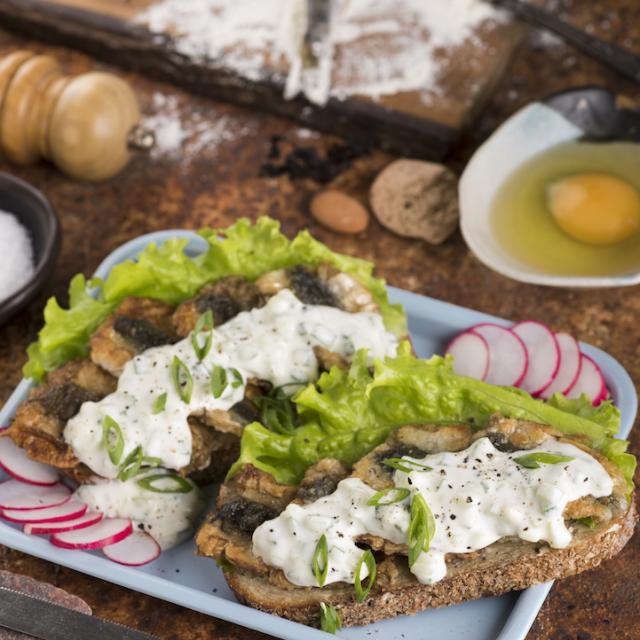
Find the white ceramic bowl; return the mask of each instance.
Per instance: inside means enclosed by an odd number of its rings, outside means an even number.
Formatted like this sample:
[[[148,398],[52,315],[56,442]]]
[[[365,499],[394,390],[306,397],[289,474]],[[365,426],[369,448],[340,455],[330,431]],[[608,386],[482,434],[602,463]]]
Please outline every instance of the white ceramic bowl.
[[[532,157],[556,145],[580,138],[583,134],[582,130],[567,120],[557,112],[541,103],[532,103],[516,113],[495,131],[492,135],[474,154],[462,174],[459,185],[460,224],[463,236],[468,246],[480,261],[490,268],[505,276],[521,282],[560,287],[599,287],[628,286],[640,283],[640,272],[618,276],[577,276],[555,275],[540,271],[506,252],[493,233],[490,223],[491,206],[497,192],[507,178]]]

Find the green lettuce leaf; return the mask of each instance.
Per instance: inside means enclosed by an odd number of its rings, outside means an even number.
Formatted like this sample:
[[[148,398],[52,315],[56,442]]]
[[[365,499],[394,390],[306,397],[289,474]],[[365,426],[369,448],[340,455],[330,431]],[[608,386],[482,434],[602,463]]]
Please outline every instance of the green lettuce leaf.
[[[87,283],[83,274],[78,274],[71,281],[69,291],[70,309],[63,309],[53,297],[49,299],[44,310],[44,328],[40,331],[38,341],[31,344],[27,349],[28,360],[23,369],[25,377],[40,380],[50,371],[66,361],[86,355],[88,341],[91,334],[108,314],[112,312],[115,306],[104,301],[101,296],[94,298],[88,293],[93,282]]]
[[[603,426],[608,434],[614,436],[617,432],[619,427],[620,415],[618,410],[610,399],[605,401],[594,407],[591,401],[585,393],[578,399],[569,399],[559,393],[555,393],[547,402],[551,405],[563,411],[568,412],[586,418]]]
[[[620,413],[610,402],[605,407],[588,409],[582,400],[564,402],[557,399],[551,403],[535,399],[519,389],[491,385],[477,380],[456,375],[453,371],[451,359],[435,356],[427,360],[413,357],[408,343],[402,343],[397,357],[375,362],[372,373],[366,368],[366,354],[360,352],[347,372],[336,368],[321,376],[316,384],[307,386],[294,397],[301,423],[293,435],[273,434],[257,423],[247,426],[242,437],[240,458],[232,468],[231,474],[247,462],[272,474],[281,482],[298,483],[307,467],[324,457],[331,456],[351,464],[384,440],[392,430],[404,424],[417,423],[443,423],[459,421],[471,424],[479,428],[485,426],[492,415],[498,413],[508,417],[525,419],[551,425],[568,434],[584,434],[591,440],[591,444],[619,466],[629,481],[632,477],[636,462],[634,456],[626,453],[627,442],[610,437],[618,430]]]
[[[143,250],[136,261],[129,260],[115,266],[104,282],[86,282],[83,275],[76,275],[71,282],[69,293],[69,308],[64,310],[53,297],[47,302],[44,315],[45,322],[37,341],[28,348],[29,359],[23,370],[25,377],[41,380],[48,372],[67,361],[87,354],[89,336],[126,296],[142,296],[156,299],[175,305],[192,296],[205,284],[229,275],[242,275],[253,280],[265,272],[300,264],[315,266],[324,262],[352,275],[370,290],[381,311],[386,328],[400,337],[406,335],[406,318],[401,306],[389,304],[384,281],[373,276],[373,265],[363,260],[335,253],[304,231],[291,241],[280,232],[279,222],[264,216],[254,224],[244,218],[224,230],[205,229],[199,232],[209,245],[205,252],[191,259],[184,250],[189,241],[183,239],[171,239],[159,246],[151,244]],[[94,299],[89,291],[96,287]]]

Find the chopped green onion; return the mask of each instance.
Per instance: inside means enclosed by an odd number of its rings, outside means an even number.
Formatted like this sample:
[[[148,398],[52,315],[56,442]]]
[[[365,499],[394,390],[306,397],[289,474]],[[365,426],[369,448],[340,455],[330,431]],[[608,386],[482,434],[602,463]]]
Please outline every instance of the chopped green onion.
[[[227,378],[227,372],[223,367],[219,366],[215,366],[212,373],[211,378],[211,388],[213,395],[216,399],[220,398],[226,388],[228,383]]]
[[[422,552],[428,552],[431,541],[435,535],[436,523],[431,511],[426,502],[421,494],[414,494],[411,503],[411,517],[408,535],[409,555],[409,567],[413,566]]]
[[[215,559],[217,565],[222,571],[229,572],[233,571],[235,567],[226,557],[222,557]]]
[[[142,460],[142,466],[152,467],[156,467],[162,465],[162,459],[158,457],[146,456],[143,455]]]
[[[403,458],[393,457],[382,460],[383,464],[406,473],[416,470],[431,471],[432,468],[423,464]]]
[[[307,385],[307,383],[306,382],[296,381],[291,381],[293,382],[285,383],[277,387],[275,387],[273,391],[280,391],[292,386],[303,387]],[[294,394],[290,394],[288,395],[292,395]]]
[[[535,452],[533,453],[527,454],[514,459],[514,461],[525,468],[534,469],[540,468],[540,463],[545,464],[557,464],[571,461],[575,458],[566,456],[558,455],[545,452]]]
[[[337,630],[341,629],[342,625],[340,616],[334,606],[326,605],[323,601],[320,605],[321,609],[320,626],[323,631],[330,633],[335,634]]]
[[[297,383],[289,383],[289,385],[285,385],[273,389],[266,395],[256,397],[252,399],[261,411],[261,422],[269,429],[277,433],[285,434],[291,434],[294,430],[296,426],[296,417],[293,405],[289,397],[282,388]]]
[[[214,325],[212,312],[210,309],[200,315],[195,325],[193,332],[197,334],[203,331],[212,331]]]
[[[108,415],[104,417],[103,421],[102,444],[106,450],[113,465],[118,465],[122,456],[124,448],[124,439],[120,425]]]
[[[356,594],[356,598],[358,602],[363,602],[369,594],[376,580],[377,569],[376,562],[371,550],[367,549],[362,555],[355,569],[355,579],[354,586]],[[368,582],[366,588],[363,589],[360,575],[362,566],[364,563],[367,567],[368,571]]]
[[[328,550],[326,536],[323,534],[320,538],[316,546],[312,559],[312,567],[314,575],[319,586],[322,587],[325,583],[328,571]]]
[[[400,502],[405,499],[410,495],[410,491],[406,488],[390,487],[391,488],[384,489],[376,493],[366,504],[370,506],[385,506]],[[395,495],[384,501],[383,500],[387,495],[395,491]]]
[[[160,413],[164,411],[166,406],[167,397],[167,393],[165,392],[160,395],[156,397],[152,405],[152,413],[155,415]]]
[[[237,388],[241,386],[244,382],[243,376],[241,374],[236,368],[231,368],[230,370],[232,375],[235,381],[231,383],[232,388]]]
[[[125,459],[121,465],[117,478],[122,481],[128,480],[138,474],[142,465],[143,455],[142,447],[139,444]]]
[[[137,481],[137,484],[144,489],[158,493],[189,493],[193,488],[189,481],[187,479],[175,474],[160,473],[143,478]],[[154,483],[167,480],[171,481],[173,484],[166,487],[160,487],[155,485]]]
[[[578,519],[578,522],[583,525],[589,528],[589,529],[593,529],[597,527],[598,523],[597,519],[591,516],[590,516]]]
[[[211,310],[208,310],[200,316],[191,335],[191,342],[199,362],[202,361],[208,354],[211,348],[212,344],[213,316]],[[202,345],[199,343],[198,336],[203,331],[208,332]]]
[[[207,356],[211,348],[212,344],[212,332],[208,332],[205,337],[204,341],[202,345],[199,344],[198,339],[198,335],[194,331],[191,335],[191,342],[195,353],[197,357],[200,362]]]
[[[188,404],[191,400],[193,388],[193,379],[189,370],[186,364],[176,356],[174,356],[171,365],[171,375],[176,391],[182,400],[184,402]]]

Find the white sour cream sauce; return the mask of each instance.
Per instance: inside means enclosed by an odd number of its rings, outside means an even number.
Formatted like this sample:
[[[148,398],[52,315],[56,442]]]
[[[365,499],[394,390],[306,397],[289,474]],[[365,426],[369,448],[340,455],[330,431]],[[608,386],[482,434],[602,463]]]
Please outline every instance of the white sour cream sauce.
[[[145,531],[153,537],[162,549],[170,548],[189,537],[199,515],[206,503],[197,487],[191,482],[192,490],[186,493],[160,493],[139,487],[137,481],[147,476],[162,473],[163,469],[154,469],[151,473],[141,474],[127,481],[109,480],[98,478],[92,478],[93,484],[81,485],[74,494],[79,500],[89,506],[89,510],[103,513],[105,517],[130,519],[136,529]]]
[[[574,445],[551,440],[527,451],[504,453],[496,449],[487,437],[479,439],[464,451],[430,454],[421,459],[406,458],[427,466],[433,470],[395,471],[394,485],[409,490],[411,495],[402,502],[386,506],[373,507],[366,504],[376,492],[357,478],[348,478],[340,482],[334,493],[305,506],[291,504],[276,518],[260,525],[253,534],[253,552],[270,565],[281,569],[292,583],[302,586],[318,586],[312,570],[312,556],[322,533],[326,536],[328,551],[328,571],[326,583],[341,582],[353,583],[356,566],[363,552],[354,542],[358,535],[371,534],[399,544],[406,543],[410,519],[409,508],[412,495],[419,492],[424,498],[436,520],[436,531],[428,551],[420,554],[411,571],[421,583],[432,584],[446,576],[445,554],[450,553],[466,553],[483,548],[506,536],[514,536],[533,542],[544,540],[556,549],[566,547],[573,537],[564,522],[563,513],[568,503],[585,496],[603,497],[611,494],[613,486],[611,477],[597,460]],[[545,452],[575,458],[570,462],[540,465],[539,469],[528,469],[514,462],[514,458],[534,452]],[[367,567],[362,565],[361,580],[368,575]]]
[[[187,420],[189,415],[217,409],[226,410],[243,399],[247,378],[254,377],[269,381],[276,386],[294,382],[308,382],[318,378],[318,363],[312,348],[320,346],[347,357],[362,348],[368,349],[370,360],[396,354],[397,338],[385,330],[381,316],[371,312],[349,313],[333,307],[303,304],[290,290],[284,289],[272,297],[264,307],[243,312],[214,330],[211,350],[203,361],[199,363],[190,336],[180,342],[147,350],[127,363],[118,381],[117,390],[98,402],[85,402],[77,415],[67,422],[64,432],[65,441],[72,447],[77,458],[103,478],[116,478],[119,468],[112,463],[102,442],[103,420],[108,415],[118,423],[125,439],[122,460],[140,444],[145,455],[159,458],[163,467],[179,470],[190,463],[192,448],[191,433]],[[185,403],[177,392],[171,377],[171,363],[175,355],[188,367],[193,379],[191,402]],[[215,398],[211,389],[211,372],[216,365],[227,369],[228,384],[221,397]],[[154,400],[163,393],[167,394],[165,409],[155,415],[152,411]],[[234,385],[233,367],[241,373],[242,383]]]

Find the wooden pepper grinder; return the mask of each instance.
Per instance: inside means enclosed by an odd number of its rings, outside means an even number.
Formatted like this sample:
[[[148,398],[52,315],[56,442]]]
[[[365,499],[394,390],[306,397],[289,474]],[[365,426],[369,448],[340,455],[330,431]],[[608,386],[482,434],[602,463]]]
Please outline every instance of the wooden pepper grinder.
[[[90,72],[75,77],[67,76],[54,58],[29,51],[16,51],[0,59],[0,151],[9,162],[22,165],[32,164],[43,158],[52,161],[61,171],[76,179],[92,181],[104,180],[118,173],[129,161],[132,150],[150,148],[154,142],[153,134],[140,126],[140,109],[135,95],[128,84],[113,74],[102,72]]]

